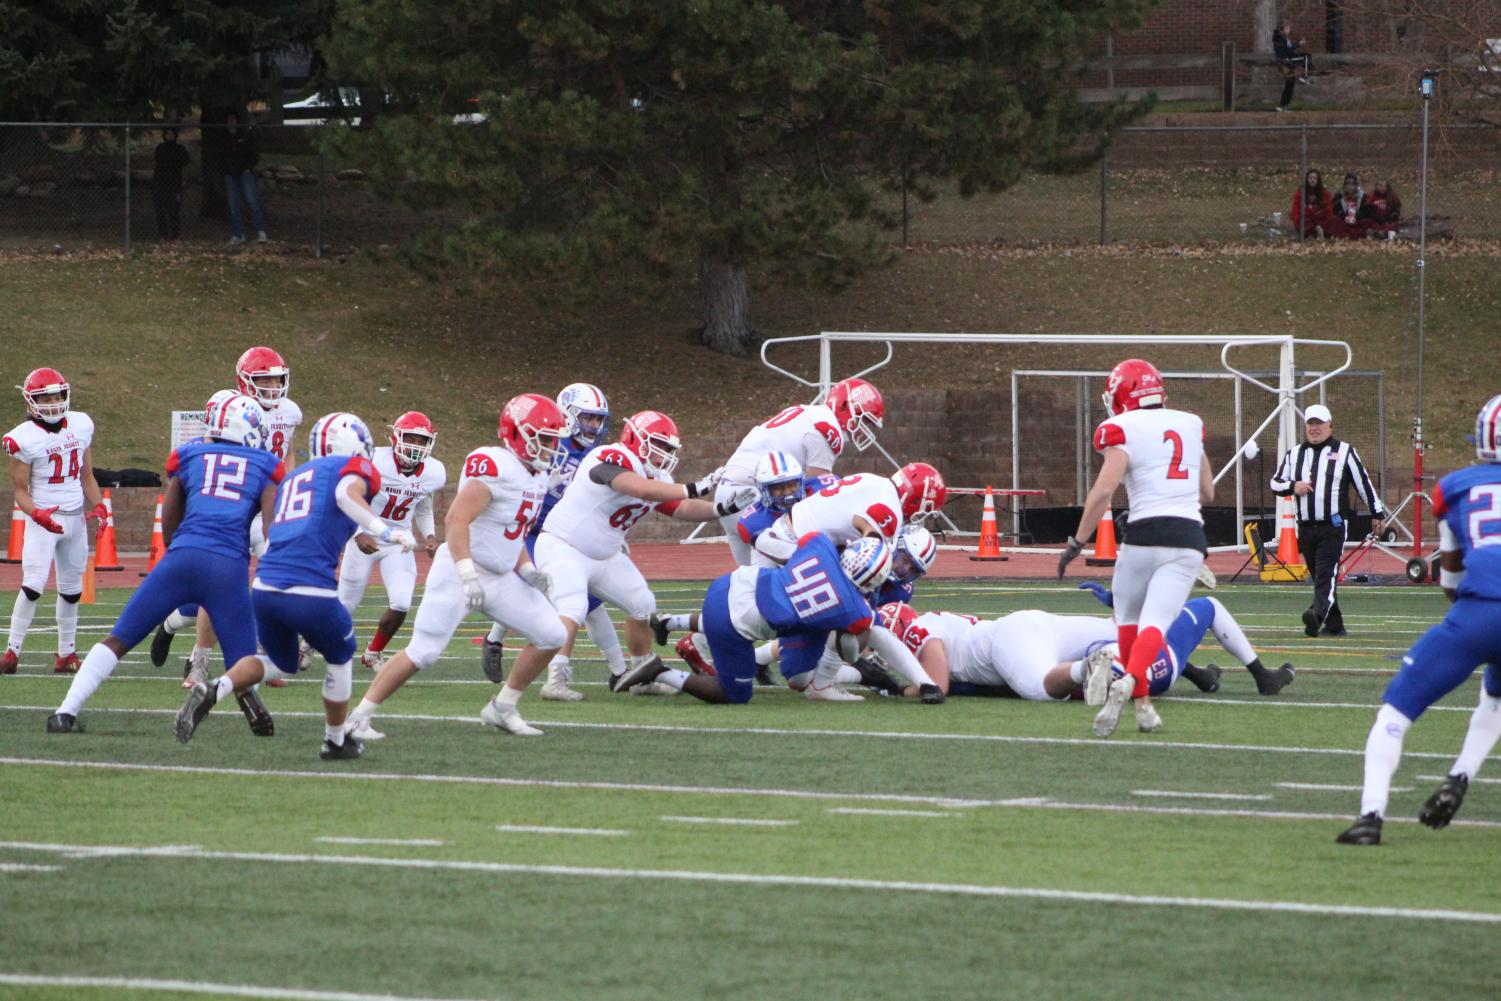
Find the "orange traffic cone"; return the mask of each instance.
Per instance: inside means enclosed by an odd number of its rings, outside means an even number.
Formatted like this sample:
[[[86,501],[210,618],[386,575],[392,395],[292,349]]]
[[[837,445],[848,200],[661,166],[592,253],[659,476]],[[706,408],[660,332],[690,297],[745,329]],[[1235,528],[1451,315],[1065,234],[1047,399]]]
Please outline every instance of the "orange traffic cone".
[[[992,489],[987,485],[984,500],[980,538],[976,555],[968,557],[972,561],[995,562],[1009,560],[1000,551],[1000,542]]]
[[[1280,501],[1278,514],[1279,532],[1277,556],[1280,565],[1262,568],[1261,577],[1262,581],[1298,581],[1307,579],[1308,573],[1297,544],[1296,523],[1291,499],[1285,498]]]
[[[1114,527],[1112,510],[1107,508],[1098,525],[1095,542],[1094,555],[1085,558],[1086,564],[1092,566],[1114,566],[1117,558],[1117,542]]]
[[[99,530],[94,569],[100,571],[119,571],[123,570],[118,557],[111,494],[106,488],[103,492],[103,503],[107,512],[105,520]]]
[[[165,546],[162,523],[162,515],[163,495],[158,494],[156,502],[153,528],[150,542],[148,564],[146,570],[139,575],[145,578],[158,563],[165,552]]]
[[[80,600],[80,604],[91,605],[96,603],[96,581],[95,577],[96,565],[95,556],[91,554],[88,558],[84,575]]]
[[[0,562],[7,564],[21,563],[24,541],[25,526],[27,518],[18,505],[14,505],[10,526],[6,558]]]

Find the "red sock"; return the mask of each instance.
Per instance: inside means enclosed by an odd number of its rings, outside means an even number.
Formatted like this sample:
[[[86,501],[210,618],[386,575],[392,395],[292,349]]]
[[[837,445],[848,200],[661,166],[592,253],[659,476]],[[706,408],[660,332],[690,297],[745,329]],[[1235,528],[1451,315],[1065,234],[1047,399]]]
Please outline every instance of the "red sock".
[[[1141,698],[1149,694],[1149,684],[1147,678],[1148,669],[1162,649],[1163,639],[1161,631],[1154,627],[1148,627],[1136,637],[1129,660],[1125,662],[1127,673],[1137,680],[1133,693],[1132,698]]]
[[[1119,650],[1118,658],[1123,665],[1127,664],[1137,635],[1137,625],[1117,625]]]
[[[369,644],[368,649],[373,652],[379,652],[384,650],[391,637],[390,635],[378,628]]]

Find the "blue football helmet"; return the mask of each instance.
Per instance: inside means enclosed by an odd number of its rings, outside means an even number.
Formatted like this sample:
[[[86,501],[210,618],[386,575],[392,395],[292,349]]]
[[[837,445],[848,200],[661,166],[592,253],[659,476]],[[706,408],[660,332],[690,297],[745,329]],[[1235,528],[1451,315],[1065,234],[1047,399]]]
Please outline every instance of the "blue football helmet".
[[[568,385],[557,395],[556,402],[570,420],[570,437],[578,448],[590,448],[607,440],[610,428],[610,413],[607,399],[599,388],[591,384],[579,382]]]
[[[760,492],[762,505],[769,510],[786,514],[805,494],[805,481],[803,467],[794,457],[784,452],[774,451],[766,454],[759,460],[755,472],[755,481]]]

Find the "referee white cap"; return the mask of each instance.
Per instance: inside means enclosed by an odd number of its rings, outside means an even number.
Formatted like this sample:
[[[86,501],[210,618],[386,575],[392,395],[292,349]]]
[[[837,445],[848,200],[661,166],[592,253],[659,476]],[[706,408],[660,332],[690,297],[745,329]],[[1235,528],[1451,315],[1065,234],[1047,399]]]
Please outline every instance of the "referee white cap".
[[[1309,405],[1305,410],[1305,422],[1319,421],[1327,423],[1332,422],[1332,416],[1330,410],[1325,406],[1321,404]]]

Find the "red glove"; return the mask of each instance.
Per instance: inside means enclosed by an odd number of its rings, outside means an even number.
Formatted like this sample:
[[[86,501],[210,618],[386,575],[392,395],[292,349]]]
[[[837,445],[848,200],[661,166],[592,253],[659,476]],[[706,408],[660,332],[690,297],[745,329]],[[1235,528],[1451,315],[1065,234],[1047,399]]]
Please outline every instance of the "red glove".
[[[86,515],[86,519],[98,520],[102,529],[109,516],[109,512],[102,501],[94,506]]]
[[[64,534],[66,530],[52,519],[51,515],[59,509],[57,505],[47,508],[34,508],[30,514],[31,519],[42,528],[54,534]]]

